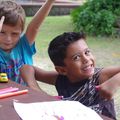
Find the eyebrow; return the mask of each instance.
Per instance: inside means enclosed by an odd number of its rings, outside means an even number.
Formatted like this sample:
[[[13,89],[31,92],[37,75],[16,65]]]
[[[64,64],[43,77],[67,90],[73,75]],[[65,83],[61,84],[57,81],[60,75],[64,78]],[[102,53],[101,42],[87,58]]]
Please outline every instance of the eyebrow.
[[[77,55],[81,55],[81,53],[79,52],[75,53],[74,55],[70,56],[72,58]],[[86,48],[84,51],[90,50],[90,48]]]

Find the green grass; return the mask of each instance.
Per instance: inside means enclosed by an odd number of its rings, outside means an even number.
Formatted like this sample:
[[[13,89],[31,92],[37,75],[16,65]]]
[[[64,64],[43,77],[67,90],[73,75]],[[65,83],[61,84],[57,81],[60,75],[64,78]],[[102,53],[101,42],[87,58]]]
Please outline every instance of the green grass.
[[[36,38],[36,41],[37,53],[34,58],[34,64],[42,68],[47,69],[54,69],[53,65],[49,59],[47,52],[48,45],[51,40],[58,35],[64,32],[73,31],[73,28],[70,16],[53,16],[55,17],[48,16],[45,20],[40,29],[38,34]],[[96,61],[97,66],[102,66],[100,67],[115,65],[117,66],[120,65],[120,39],[103,37],[93,37],[87,36],[87,40],[88,44],[96,58],[97,63]],[[49,94],[54,95],[56,95],[57,94],[55,88],[52,86],[41,83],[40,82],[40,87]],[[116,98],[115,98],[117,106],[118,107],[120,107],[119,103],[120,99],[119,94],[117,94]],[[30,16],[28,19],[27,17],[27,23],[30,22],[31,18]],[[119,111],[118,110],[117,113],[118,119],[120,115]]]
[[[45,20],[40,29],[38,34],[36,38],[36,42],[37,52],[36,56],[42,58],[46,59],[48,58],[47,51],[48,45],[51,40],[58,35],[64,32],[73,31],[73,28],[70,16],[48,16]],[[98,66],[105,66],[116,65],[120,65],[120,39],[113,38],[101,37],[89,37],[88,35],[87,39],[89,46],[92,50],[94,54],[96,57],[97,62],[96,62]],[[27,23],[30,22],[31,18],[30,16],[28,19],[27,17]]]
[[[72,27],[73,29],[70,18],[69,16],[61,16],[63,17],[56,16],[52,17],[51,16],[47,17],[42,25],[42,27],[40,29],[36,39],[36,45],[38,50],[38,54],[40,51],[40,54],[44,53],[44,50],[46,54],[47,51],[45,50],[47,50],[50,39],[51,40],[56,36],[66,31],[72,31]],[[27,18],[27,22],[31,20],[31,16],[30,18]]]
[[[98,66],[105,66],[120,65],[120,39],[100,37],[94,38],[96,37],[88,37],[88,41],[89,47],[93,50],[94,56],[95,54],[96,60],[98,62],[96,62]]]

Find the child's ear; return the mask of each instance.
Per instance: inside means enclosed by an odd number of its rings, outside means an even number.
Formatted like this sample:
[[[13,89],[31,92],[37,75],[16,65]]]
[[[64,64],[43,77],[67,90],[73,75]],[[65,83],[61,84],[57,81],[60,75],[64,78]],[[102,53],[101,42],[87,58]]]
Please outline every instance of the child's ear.
[[[55,66],[56,71],[60,74],[62,75],[66,75],[66,71],[65,67],[61,66]]]

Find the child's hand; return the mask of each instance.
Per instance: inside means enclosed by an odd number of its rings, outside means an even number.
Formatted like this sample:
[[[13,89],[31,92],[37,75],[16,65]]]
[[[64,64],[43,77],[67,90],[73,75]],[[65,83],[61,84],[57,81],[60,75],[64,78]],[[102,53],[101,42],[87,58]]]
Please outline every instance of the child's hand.
[[[0,31],[1,33],[2,26],[5,18],[6,17],[2,16],[0,22]]]
[[[97,86],[96,87],[97,91],[98,90],[101,97],[101,98],[109,100],[112,99],[115,92],[115,89],[104,83],[102,84],[101,84]]]

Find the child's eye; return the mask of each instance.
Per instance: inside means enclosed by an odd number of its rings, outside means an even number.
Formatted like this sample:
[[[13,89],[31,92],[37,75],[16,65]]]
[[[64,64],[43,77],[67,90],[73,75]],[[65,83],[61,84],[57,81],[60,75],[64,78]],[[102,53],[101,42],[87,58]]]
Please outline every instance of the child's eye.
[[[5,32],[3,31],[1,31],[0,34],[5,34]]]
[[[92,52],[90,50],[86,50],[85,54],[88,55]]]
[[[76,61],[80,60],[80,55],[75,55],[73,58],[74,61]]]
[[[13,36],[18,36],[20,34],[16,33],[12,33]]]

